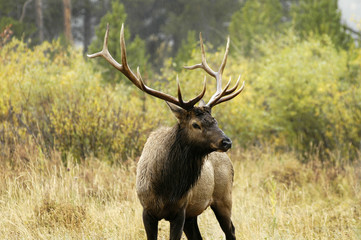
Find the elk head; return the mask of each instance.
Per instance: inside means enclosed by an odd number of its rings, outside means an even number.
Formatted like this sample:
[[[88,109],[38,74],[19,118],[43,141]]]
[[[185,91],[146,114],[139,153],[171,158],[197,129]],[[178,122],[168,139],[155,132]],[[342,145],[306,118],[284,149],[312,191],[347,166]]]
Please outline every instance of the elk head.
[[[142,78],[138,66],[136,74],[131,70],[127,62],[126,49],[124,37],[124,26],[122,25],[120,34],[121,56],[121,64],[116,61],[109,53],[107,45],[108,41],[109,25],[107,25],[102,51],[87,56],[90,58],[101,57],[105,58],[110,64],[122,73],[138,88],[142,91],[152,96],[166,101],[168,105],[178,120],[179,130],[182,136],[188,144],[205,152],[220,151],[227,151],[231,146],[232,142],[223,132],[218,126],[217,121],[211,116],[211,108],[220,103],[230,100],[238,95],[244,88],[244,81],[241,87],[237,90],[239,85],[240,75],[234,87],[230,88],[231,77],[226,85],[222,90],[222,75],[226,64],[229,47],[229,38],[228,36],[226,50],[223,59],[218,71],[212,70],[207,63],[203,43],[202,36],[200,33],[200,43],[202,55],[202,59],[201,63],[184,68],[191,70],[199,68],[204,70],[208,74],[216,80],[217,90],[210,99],[208,103],[204,103],[202,99],[206,90],[206,80],[205,78],[202,92],[192,99],[188,101],[183,100],[179,81],[177,76],[178,94],[177,98],[162,92],[152,89],[145,84]],[[201,102],[199,106],[195,106],[197,102]]]

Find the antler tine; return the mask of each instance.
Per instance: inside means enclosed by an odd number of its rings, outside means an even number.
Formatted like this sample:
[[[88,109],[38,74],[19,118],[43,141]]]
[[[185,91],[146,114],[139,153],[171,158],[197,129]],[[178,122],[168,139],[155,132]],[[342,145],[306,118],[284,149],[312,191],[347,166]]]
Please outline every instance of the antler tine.
[[[216,103],[222,96],[226,95],[228,87],[229,87],[231,82],[231,78],[230,78],[227,84],[223,90],[222,91],[222,92],[217,95],[216,94],[212,96],[212,97],[208,103],[205,105],[212,107],[214,103]]]
[[[200,42],[202,57],[202,61],[201,63],[190,66],[184,66],[185,69],[191,70],[195,69],[200,68],[204,70],[210,75],[214,77],[216,77],[216,72],[211,69],[208,64],[206,60],[206,57],[203,42],[202,35],[200,32],[199,36],[200,38]]]
[[[178,99],[181,105],[182,104],[183,106],[184,102],[182,96],[180,85],[178,76],[178,74],[176,78],[177,84]]]
[[[227,40],[226,48],[225,52],[224,57],[222,61],[221,65],[219,69],[219,71],[222,75],[224,69],[226,65],[228,55],[230,42],[230,38],[228,35]]]
[[[243,81],[243,83],[240,89],[237,90],[237,91],[230,95],[226,95],[218,100],[219,101],[214,102],[210,107],[213,107],[218,104],[223,102],[228,101],[232,99],[242,92],[245,86],[245,81]]]
[[[224,96],[226,96],[234,92],[237,88],[238,87],[240,78],[238,78],[238,80],[234,87],[228,90],[227,90],[229,86],[231,79],[229,81],[226,87],[222,91],[222,75],[226,65],[229,49],[230,43],[230,39],[231,38],[227,37],[227,42],[225,52],[220,66],[217,72],[211,69],[208,64],[206,58],[203,41],[202,35],[201,32],[199,36],[200,38],[200,44],[202,56],[202,61],[201,63],[190,66],[185,66],[184,68],[191,70],[195,69],[200,68],[204,70],[210,75],[216,79],[216,91],[206,105],[209,106],[213,106],[217,104],[217,102],[224,98]],[[226,100],[221,100],[224,101]]]
[[[124,69],[124,71],[131,71],[131,70],[128,64],[127,59],[126,48],[124,34],[124,24],[122,24],[120,34],[120,39],[121,55],[121,59],[122,65]]]
[[[189,107],[187,108],[192,107],[198,102],[202,99],[206,91],[206,77],[204,80],[204,84],[202,92],[197,96],[194,99],[190,100],[189,101],[184,103],[184,105],[188,106]]]
[[[202,91],[199,95],[192,99],[186,102],[183,101],[180,84],[179,81],[178,74],[176,79],[177,81],[178,95],[178,99],[181,106],[185,109],[189,109],[191,108],[198,102],[202,99],[206,91],[206,77],[204,80],[204,86]]]
[[[137,77],[133,72],[129,66],[127,60],[126,46],[125,42],[124,33],[124,24],[122,24],[120,34],[120,40],[121,54],[122,70],[120,70],[128,79],[132,81],[134,85],[136,85],[139,89],[144,91],[143,85],[144,87],[145,85],[142,79]],[[137,72],[140,77],[140,73],[139,68],[138,66],[137,71]]]
[[[241,76],[240,74],[235,85],[230,89],[226,91],[225,95],[228,95],[232,93],[236,90],[238,86],[240,81]],[[230,79],[229,81],[231,81]],[[231,77],[230,78],[231,80]]]
[[[219,68],[217,72],[211,69],[208,64],[206,58],[203,42],[202,35],[200,32],[200,44],[202,56],[202,62],[194,65],[183,67],[190,70],[200,68],[206,71],[210,75],[216,79],[216,92],[212,96],[206,106],[212,107],[222,102],[227,101],[233,98],[242,92],[245,84],[244,81],[241,88],[236,91],[239,85],[241,74],[236,83],[232,88],[228,90],[231,81],[231,77],[223,91],[222,89],[222,75],[226,65],[229,49],[230,43],[230,39],[228,35],[227,42],[225,51],[223,59]]]
[[[92,58],[100,57],[104,57],[111,65],[120,71],[122,70],[122,65],[117,62],[110,54],[108,48],[108,42],[109,28],[109,24],[107,24],[107,27],[104,39],[103,45],[103,49],[99,52],[92,54],[87,54],[87,57]]]
[[[202,57],[202,61],[201,63],[190,66],[184,66],[185,69],[192,70],[199,68],[203,69],[204,70],[210,75],[216,79],[217,89],[215,95],[217,95],[222,91],[222,87],[221,74],[220,76],[219,72],[216,72],[210,68],[207,62],[204,47],[203,40],[201,32],[200,32],[199,36],[200,40],[200,44]]]
[[[108,47],[109,25],[108,23],[104,39],[103,48],[101,51],[96,53],[87,55],[89,58],[102,57],[106,59],[111,65],[121,72],[138,88],[144,92],[148,94],[161,99],[167,101],[187,110],[191,109],[197,102],[201,100],[205,93],[206,87],[205,82],[203,90],[199,95],[192,99],[186,102],[183,101],[178,79],[177,76],[178,86],[178,99],[172,96],[162,92],[153,89],[147,86],[144,82],[141,76],[140,71],[138,66],[137,71],[137,75],[133,73],[133,72],[129,66],[127,61],[126,48],[124,36],[124,25],[122,24],[120,35],[121,59],[121,65],[113,58],[109,52]]]

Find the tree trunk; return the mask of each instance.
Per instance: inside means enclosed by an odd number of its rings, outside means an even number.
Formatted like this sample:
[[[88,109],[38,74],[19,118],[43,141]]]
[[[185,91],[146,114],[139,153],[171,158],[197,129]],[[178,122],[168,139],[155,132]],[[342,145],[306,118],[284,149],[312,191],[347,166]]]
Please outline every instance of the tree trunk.
[[[40,42],[43,42],[44,40],[44,30],[43,17],[42,4],[42,0],[36,0],[35,4],[36,12],[36,22],[38,29],[38,37]]]
[[[23,5],[22,10],[21,17],[20,15],[19,22],[23,22],[24,18],[25,18],[27,6],[33,1],[31,0],[27,0]]]
[[[88,50],[88,47],[90,43],[91,37],[91,4],[90,0],[84,0],[84,6],[83,25],[83,53],[86,54]]]
[[[73,43],[73,39],[71,29],[71,0],[63,0],[64,14],[64,34],[67,42],[71,44]]]

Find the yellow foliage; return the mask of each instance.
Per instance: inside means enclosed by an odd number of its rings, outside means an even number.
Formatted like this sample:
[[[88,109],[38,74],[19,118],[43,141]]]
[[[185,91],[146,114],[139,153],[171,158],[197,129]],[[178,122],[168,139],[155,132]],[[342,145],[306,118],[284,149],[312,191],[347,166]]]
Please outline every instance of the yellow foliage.
[[[324,154],[331,150],[338,150],[341,156],[353,158],[357,156],[361,134],[361,117],[360,90],[361,73],[360,50],[349,52],[335,48],[327,36],[310,38],[305,40],[298,39],[292,31],[273,39],[268,39],[258,45],[262,56],[255,59],[246,59],[239,56],[229,56],[223,79],[223,87],[231,76],[234,84],[239,74],[243,74],[241,80],[246,82],[245,89],[239,96],[229,102],[220,104],[214,108],[213,112],[221,127],[235,142],[245,146],[267,142],[284,149],[294,148],[305,154],[311,151],[320,151]],[[201,92],[203,77],[207,75],[207,92],[205,96],[206,101],[215,91],[215,80],[206,74],[203,70],[182,70],[179,74],[182,90],[187,99]],[[215,53],[207,53],[207,61],[212,68],[217,70],[222,60],[224,50],[221,49]],[[170,80],[170,88],[172,92],[176,92],[176,72],[169,71],[172,62],[170,60],[163,71],[163,77]],[[191,58],[185,65],[192,65],[201,62],[200,51],[193,51]]]
[[[130,156],[138,156],[150,131],[161,124],[175,124],[175,119],[162,101],[146,95],[133,86],[124,82],[113,85],[103,83],[100,73],[93,71],[94,66],[84,59],[80,52],[72,49],[63,49],[58,42],[44,43],[31,49],[18,40],[14,40],[0,49],[0,141],[5,144],[13,144],[18,141],[25,142],[33,138],[45,149],[57,148],[64,153],[70,152],[78,159],[90,154],[106,156],[114,155],[121,159],[125,159]],[[259,50],[262,54],[256,59],[246,59],[241,57],[229,56],[223,78],[223,87],[231,76],[233,85],[240,73],[246,84],[245,89],[241,95],[214,108],[213,113],[221,127],[234,142],[243,146],[268,142],[282,149],[295,148],[304,155],[311,151],[319,151],[325,154],[336,149],[343,156],[352,158],[357,156],[361,134],[361,88],[360,83],[361,51],[346,52],[335,48],[327,36],[300,40],[291,32],[276,39],[270,39],[260,44]],[[160,75],[151,80],[146,79],[149,86],[175,96],[177,91],[176,78],[178,73],[185,101],[195,96],[202,90],[203,80],[206,73],[202,70],[182,70],[178,72],[172,70],[172,59],[168,59]],[[224,48],[214,53],[207,52],[208,63],[214,69],[218,69],[223,57]],[[204,98],[206,102],[215,91],[215,80],[207,75],[207,91]],[[201,62],[200,51],[195,48],[189,61],[182,65],[192,65]]]
[[[1,49],[0,84],[0,117],[1,121],[0,130],[0,138],[3,143],[10,144],[19,141],[26,142],[29,137],[34,138],[45,148],[50,149],[54,147],[66,153],[70,151],[77,158],[91,154],[102,155],[115,154],[120,159],[139,154],[149,132],[153,127],[153,120],[154,114],[145,114],[149,111],[145,106],[147,101],[134,88],[124,84],[113,86],[102,84],[100,75],[92,70],[92,65],[85,61],[80,51],[62,49],[58,42],[44,43],[30,50],[23,42],[15,40]]]

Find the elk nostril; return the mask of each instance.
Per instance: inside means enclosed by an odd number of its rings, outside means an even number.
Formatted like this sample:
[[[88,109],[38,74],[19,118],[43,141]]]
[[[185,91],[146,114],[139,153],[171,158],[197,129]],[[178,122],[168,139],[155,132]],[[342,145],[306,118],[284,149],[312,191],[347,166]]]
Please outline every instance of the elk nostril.
[[[232,141],[228,138],[224,138],[221,143],[223,148],[227,149],[231,148],[232,144]]]

